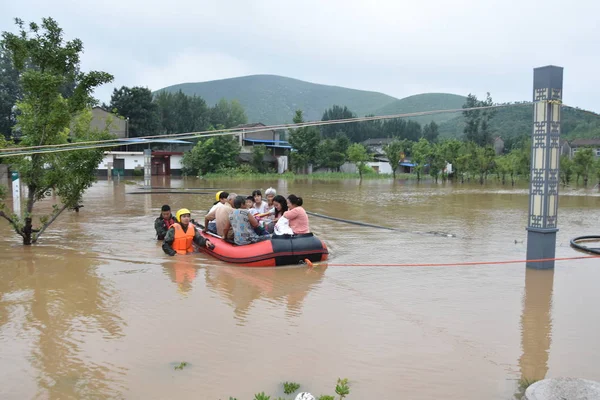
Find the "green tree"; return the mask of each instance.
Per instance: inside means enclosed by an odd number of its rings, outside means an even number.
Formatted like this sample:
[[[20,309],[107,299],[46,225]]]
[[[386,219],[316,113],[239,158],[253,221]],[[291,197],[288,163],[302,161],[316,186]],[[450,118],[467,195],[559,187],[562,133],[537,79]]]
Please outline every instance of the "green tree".
[[[148,88],[142,87],[134,87],[130,88],[123,85],[120,89],[114,89],[111,99],[109,108],[122,116],[129,119],[129,136],[134,137],[149,136],[158,134],[160,125],[159,119],[158,106],[153,100],[152,92]]]
[[[600,191],[600,157],[597,157],[595,161],[594,169],[596,176],[598,184],[598,185]]]
[[[319,167],[326,168],[337,172],[346,159],[346,154],[342,152],[338,151],[336,141],[332,139],[325,139],[320,142],[318,146],[317,153],[317,163]]]
[[[573,162],[568,155],[560,155],[560,178],[564,186],[565,185],[569,185],[573,172]]]
[[[456,139],[449,139],[442,142],[440,151],[445,161],[452,165],[453,173],[452,177],[455,179],[459,176],[459,167],[457,162],[457,158],[461,156],[464,145],[464,143]]]
[[[290,129],[289,142],[293,149],[291,156],[291,163],[295,169],[304,169],[307,165],[317,163],[317,153],[320,140],[320,131],[315,127],[300,127],[302,128]],[[304,123],[302,110],[297,110],[294,117],[293,122],[296,124]]]
[[[336,151],[345,155],[347,151],[347,150],[351,143],[347,135],[342,131],[339,131],[336,133],[334,145],[335,147],[335,151]]]
[[[497,157],[495,161],[496,170],[501,179],[503,186],[506,182],[506,177],[511,171],[511,165],[512,161],[510,155],[502,155]]]
[[[11,58],[4,46],[0,44],[0,136],[9,139],[12,134],[12,129],[16,123],[16,102],[22,98],[22,91],[19,82],[19,74],[17,70],[14,66]]]
[[[485,110],[475,110],[463,111],[466,125],[464,129],[464,137],[465,141],[471,141],[482,147],[489,145],[492,141],[492,132],[490,128],[490,120],[495,116],[496,112],[494,109],[487,109]],[[472,94],[469,94],[463,108],[487,107],[493,105],[493,102],[489,92],[487,95],[486,100],[478,100],[476,96]]]
[[[324,125],[320,127],[323,138],[333,138],[341,131],[345,133],[350,138],[355,141],[359,140],[356,136],[357,123],[349,123],[347,124],[342,124]],[[356,118],[355,114],[345,106],[334,105],[325,111],[322,117],[322,121],[341,120],[345,119]]]
[[[241,104],[236,99],[229,102],[225,99],[221,99],[215,106],[210,109],[210,122],[212,126],[222,125],[226,128],[230,128],[247,123],[247,116]]]
[[[371,159],[370,155],[367,153],[367,149],[361,144],[356,143],[349,146],[347,151],[348,155],[348,160],[356,165],[358,170],[360,179],[362,179],[362,176],[366,168],[366,162],[370,161]]]
[[[394,140],[384,147],[383,150],[385,154],[392,169],[393,174],[393,178],[396,179],[396,172],[399,166],[399,163],[403,157],[403,155],[405,152],[405,146],[403,142],[404,141]]]
[[[590,148],[579,148],[575,154],[573,158],[573,167],[575,172],[578,176],[577,180],[579,180],[579,176],[583,177],[584,185],[587,187],[590,174],[593,173],[595,158],[594,151]]]
[[[14,66],[20,73],[20,82],[23,92],[23,100],[17,103],[18,110],[17,125],[22,134],[21,147],[54,145],[67,143],[70,124],[75,123],[72,135],[72,141],[86,141],[104,137],[106,133],[92,131],[87,124],[76,117],[97,102],[89,95],[96,87],[113,79],[109,73],[94,71],[86,73],[79,72],[80,54],[83,50],[83,43],[78,38],[65,43],[62,30],[52,18],[44,18],[41,25],[32,22],[27,27],[21,19],[15,19],[20,34],[2,32],[2,45],[13,59]],[[6,214],[3,201],[0,215],[9,221],[15,230],[23,239],[23,245],[29,245],[37,241],[46,228],[67,208],[77,206],[83,191],[95,181],[94,171],[102,159],[103,153],[102,148],[78,152],[35,153],[25,157],[15,157],[12,161],[27,189],[26,204],[23,221],[19,216]],[[41,216],[38,229],[33,227],[34,203],[45,199],[50,188],[55,188],[61,204],[55,206],[51,216]],[[68,82],[77,82],[70,98],[63,97],[62,91]]]
[[[258,172],[262,173],[266,171],[265,165],[264,158],[267,153],[267,149],[265,145],[256,145],[252,147],[252,165]]]
[[[471,161],[470,167],[472,172],[479,175],[479,180],[480,184],[483,184],[487,178],[488,173],[493,170],[494,166],[495,152],[493,148],[489,147],[481,147],[475,144],[471,148]]]
[[[198,142],[191,151],[184,154],[182,161],[184,174],[196,176],[218,171],[222,169],[233,168],[237,165],[237,160],[241,147],[237,138],[226,135],[222,135],[203,139]]]
[[[433,121],[431,121],[430,124],[424,125],[422,131],[423,137],[431,143],[436,143],[439,135],[439,128],[437,124]]]
[[[511,183],[514,187],[516,178],[522,170],[522,157],[523,157],[521,149],[513,149],[508,155],[509,160],[510,164],[510,171],[509,171],[511,178]]]
[[[430,157],[432,150],[430,143],[426,139],[422,138],[412,146],[412,161],[415,165],[414,169],[417,174],[417,180],[420,181],[422,173],[426,164]]]
[[[429,174],[433,177],[437,183],[441,172],[442,177],[445,181],[445,177],[444,168],[446,167],[446,163],[445,159],[443,155],[443,150],[442,146],[434,143],[435,144],[430,144],[430,150],[428,162],[429,164]]]
[[[155,95],[154,100],[157,106],[158,110],[160,125],[159,133],[164,134],[182,133],[203,131],[208,129],[210,124],[210,112],[205,101],[201,97],[193,96],[187,96],[181,90],[175,93],[162,91]]]

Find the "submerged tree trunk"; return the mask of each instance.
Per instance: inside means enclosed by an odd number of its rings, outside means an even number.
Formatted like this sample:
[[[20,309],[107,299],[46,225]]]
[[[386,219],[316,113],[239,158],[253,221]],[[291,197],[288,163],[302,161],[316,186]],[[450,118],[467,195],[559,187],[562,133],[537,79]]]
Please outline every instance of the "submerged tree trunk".
[[[25,223],[23,229],[23,245],[32,245],[32,219],[31,217],[33,209],[34,201],[34,196],[36,189],[37,189],[35,185],[28,185],[28,193],[27,200],[26,213]]]

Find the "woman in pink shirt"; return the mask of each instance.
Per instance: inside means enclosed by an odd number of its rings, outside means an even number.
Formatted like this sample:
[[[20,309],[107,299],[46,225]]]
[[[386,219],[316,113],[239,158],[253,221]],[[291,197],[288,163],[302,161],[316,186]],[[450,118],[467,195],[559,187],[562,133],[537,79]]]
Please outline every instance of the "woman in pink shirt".
[[[295,234],[303,234],[310,233],[309,225],[308,216],[306,212],[302,206],[303,202],[302,198],[291,194],[287,199],[288,210],[282,215],[289,220],[289,225],[292,230]]]

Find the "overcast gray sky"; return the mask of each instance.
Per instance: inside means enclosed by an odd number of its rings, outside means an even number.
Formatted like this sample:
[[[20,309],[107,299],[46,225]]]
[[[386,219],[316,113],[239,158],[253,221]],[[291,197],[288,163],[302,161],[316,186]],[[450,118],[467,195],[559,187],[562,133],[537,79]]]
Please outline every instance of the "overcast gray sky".
[[[95,95],[107,102],[114,87],[141,85],[154,90],[177,83],[205,81],[254,74],[275,74],[313,82],[381,92],[400,98],[424,92],[473,93],[483,97],[488,90],[497,102],[531,100],[532,72],[534,67],[552,64],[564,67],[564,103],[600,112],[600,0],[548,1],[523,0],[423,0],[412,2],[397,0],[362,1],[306,0],[297,3],[278,0],[216,1],[179,0],[161,1],[135,0],[105,0],[101,2],[66,0],[6,0],[0,6],[0,30],[14,30],[13,17],[39,22],[46,15],[56,19],[68,38],[79,37],[84,43],[83,68],[107,71],[115,76],[114,83],[100,88]]]

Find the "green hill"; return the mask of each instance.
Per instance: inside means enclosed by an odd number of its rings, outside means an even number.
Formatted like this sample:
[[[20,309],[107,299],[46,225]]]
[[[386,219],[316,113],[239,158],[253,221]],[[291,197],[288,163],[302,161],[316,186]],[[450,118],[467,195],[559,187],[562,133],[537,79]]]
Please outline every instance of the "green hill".
[[[272,75],[254,75],[248,76],[204,82],[179,84],[160,89],[172,92],[176,92],[180,90],[186,95],[198,95],[205,99],[209,105],[213,105],[222,98],[229,100],[237,99],[244,108],[248,117],[248,122],[261,122],[267,124],[291,123],[296,109],[303,109],[305,120],[320,120],[325,110],[334,105],[344,105],[358,115],[363,116],[397,100],[393,97],[379,93],[311,83],[290,78]]]
[[[506,141],[514,141],[531,135],[533,127],[533,105],[511,105],[505,108],[498,109],[496,115],[490,120],[490,127],[494,136],[500,136]],[[596,114],[583,110],[569,107],[563,107],[561,116],[562,124],[562,128],[561,137],[568,139],[600,137],[600,116]],[[464,119],[462,115],[455,115],[453,118],[441,124],[439,128],[440,136],[461,138],[465,125]]]
[[[373,113],[376,115],[389,115],[409,113],[424,111],[455,109],[461,109],[467,97],[453,94],[435,93],[426,93],[411,96],[391,102],[383,107],[378,109]],[[426,124],[432,121],[432,120],[439,124],[451,120],[459,114],[453,113],[443,113],[409,118],[422,124]]]

